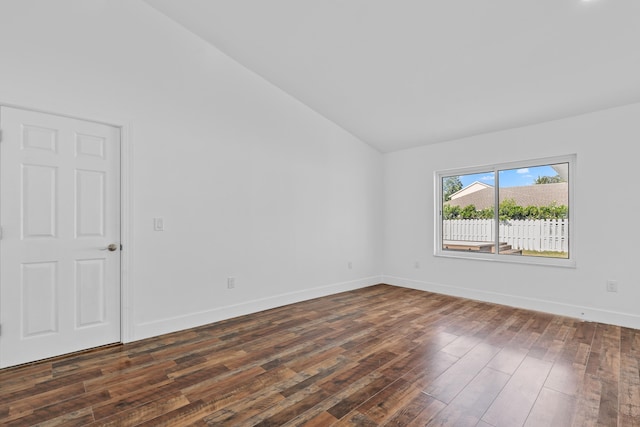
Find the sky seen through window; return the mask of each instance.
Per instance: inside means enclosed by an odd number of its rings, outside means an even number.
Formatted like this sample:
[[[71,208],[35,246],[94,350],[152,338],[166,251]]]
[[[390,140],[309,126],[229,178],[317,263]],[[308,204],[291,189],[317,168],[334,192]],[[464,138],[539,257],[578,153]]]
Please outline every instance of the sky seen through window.
[[[539,176],[556,176],[557,172],[549,165],[540,166],[516,169],[504,170],[500,170],[500,187],[508,187],[532,185]],[[495,182],[494,174],[490,172],[475,174],[461,175],[460,179],[463,185],[463,188],[471,184],[476,181],[489,185],[494,186]]]

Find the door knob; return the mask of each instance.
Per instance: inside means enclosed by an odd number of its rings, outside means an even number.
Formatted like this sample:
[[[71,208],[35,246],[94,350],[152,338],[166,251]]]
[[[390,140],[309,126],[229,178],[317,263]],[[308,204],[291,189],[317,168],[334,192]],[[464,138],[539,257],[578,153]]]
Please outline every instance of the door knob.
[[[105,248],[102,248],[101,250],[116,251],[118,247],[118,245],[114,243],[110,244]]]

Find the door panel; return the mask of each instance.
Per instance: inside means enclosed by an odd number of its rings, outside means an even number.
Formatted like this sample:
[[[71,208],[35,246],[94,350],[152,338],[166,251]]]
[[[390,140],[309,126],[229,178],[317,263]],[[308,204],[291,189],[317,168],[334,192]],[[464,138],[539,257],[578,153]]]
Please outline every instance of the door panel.
[[[57,297],[58,293],[57,266],[56,262],[21,263],[21,305],[23,321],[23,338],[49,334],[58,333]]]
[[[0,147],[0,220],[3,232],[0,247],[0,367],[7,367],[120,341],[120,132],[117,127],[54,115],[0,106],[0,125],[3,137]],[[116,242],[115,251],[106,250],[107,246]]]
[[[56,238],[56,228],[57,220],[56,216],[57,184],[57,167],[28,164],[21,165],[22,173],[21,193],[22,205],[22,239]]]

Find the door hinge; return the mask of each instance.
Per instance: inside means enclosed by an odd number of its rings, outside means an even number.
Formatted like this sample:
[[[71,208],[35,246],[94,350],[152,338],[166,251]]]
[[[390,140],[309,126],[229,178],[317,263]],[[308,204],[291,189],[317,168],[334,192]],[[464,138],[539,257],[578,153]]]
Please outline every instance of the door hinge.
[[[0,227],[0,240],[2,239],[3,235],[3,230],[1,226]]]
[[[0,129],[0,142],[2,142],[2,138],[3,134],[2,129]]]
[[[121,243],[120,245],[120,249],[122,252],[123,248],[123,246]]]

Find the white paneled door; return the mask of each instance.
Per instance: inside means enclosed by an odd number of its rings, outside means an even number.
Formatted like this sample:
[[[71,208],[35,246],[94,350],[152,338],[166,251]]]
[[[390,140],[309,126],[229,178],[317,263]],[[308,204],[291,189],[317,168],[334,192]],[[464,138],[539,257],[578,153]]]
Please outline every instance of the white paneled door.
[[[12,366],[120,341],[120,128],[103,124],[8,107],[0,107],[0,127],[2,134],[0,145],[0,220],[2,234],[0,244],[0,367]]]

